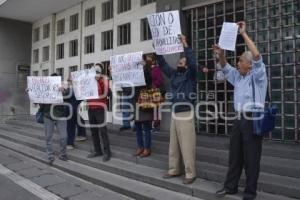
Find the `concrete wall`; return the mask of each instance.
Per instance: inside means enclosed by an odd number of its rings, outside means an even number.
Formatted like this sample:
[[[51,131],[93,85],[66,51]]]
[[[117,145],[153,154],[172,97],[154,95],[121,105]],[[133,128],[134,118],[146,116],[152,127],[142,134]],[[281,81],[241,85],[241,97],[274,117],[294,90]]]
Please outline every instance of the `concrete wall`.
[[[31,52],[31,35],[32,25],[28,23],[12,20],[0,18],[0,116],[13,114],[14,111],[17,114],[24,114],[29,112],[29,102],[26,94],[25,93],[26,82],[23,81],[27,78],[17,74],[17,65],[25,65],[30,66]],[[19,81],[17,84],[17,79]]]

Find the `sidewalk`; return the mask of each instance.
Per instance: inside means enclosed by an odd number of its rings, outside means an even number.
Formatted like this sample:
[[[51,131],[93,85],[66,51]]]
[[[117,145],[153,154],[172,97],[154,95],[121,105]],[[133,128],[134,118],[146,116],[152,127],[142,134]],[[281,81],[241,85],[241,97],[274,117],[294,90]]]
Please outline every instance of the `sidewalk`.
[[[9,190],[7,195],[13,195],[12,192],[19,191],[15,194],[13,199],[20,199],[19,195],[24,195],[20,198],[23,200],[39,199],[46,200],[58,200],[62,199],[75,200],[126,200],[131,200],[129,198],[104,188],[97,186],[78,178],[51,167],[45,164],[36,161],[2,147],[0,147],[0,174],[1,180],[4,180],[17,188],[11,192]]]

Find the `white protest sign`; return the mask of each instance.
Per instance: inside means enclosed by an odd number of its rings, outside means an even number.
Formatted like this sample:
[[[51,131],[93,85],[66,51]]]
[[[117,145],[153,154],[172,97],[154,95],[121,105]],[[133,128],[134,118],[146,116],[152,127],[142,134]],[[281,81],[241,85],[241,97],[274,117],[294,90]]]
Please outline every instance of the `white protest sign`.
[[[168,12],[165,12],[152,14],[147,16],[150,29],[151,29],[152,38],[154,43],[155,50],[158,55],[172,54],[173,53],[183,52],[183,46],[178,36],[181,32],[181,28],[180,24],[179,13],[178,11],[172,11]]]
[[[61,86],[61,77],[59,76],[39,76],[41,77],[33,76],[28,76],[27,79],[27,87],[30,101],[34,103],[49,104],[59,103],[63,103],[63,98],[62,93],[58,90]]]
[[[90,69],[86,69],[78,71],[72,72],[71,71],[71,75],[73,86],[74,91],[76,99],[79,100],[95,99],[99,98],[98,91],[98,85],[96,79],[95,80],[96,73],[94,68]]]
[[[135,86],[143,86],[146,84],[145,82],[143,66],[139,63],[143,60],[142,57],[143,52],[134,52],[136,53],[132,53],[120,55],[111,56],[110,59],[111,69],[112,73],[112,77],[113,83],[115,87],[121,87],[128,86],[126,87]]]
[[[223,49],[233,51],[235,50],[237,36],[238,30],[238,26],[236,23],[224,22],[222,28],[220,37],[219,42],[219,46]]]

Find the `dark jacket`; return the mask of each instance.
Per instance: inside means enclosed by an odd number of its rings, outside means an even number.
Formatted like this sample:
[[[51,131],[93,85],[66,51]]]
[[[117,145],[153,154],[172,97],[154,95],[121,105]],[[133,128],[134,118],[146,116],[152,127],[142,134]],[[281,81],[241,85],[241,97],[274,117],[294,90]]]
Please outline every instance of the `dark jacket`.
[[[65,117],[67,116],[66,111],[66,106],[62,105],[48,104],[39,104],[40,108],[39,107],[39,111],[43,112],[44,116],[45,117],[52,120],[56,120],[51,117],[51,107],[53,107],[53,116],[56,118],[60,118]]]
[[[195,99],[196,95],[196,86],[197,66],[196,61],[193,55],[192,49],[190,48],[185,48],[184,50],[186,59],[187,61],[187,69],[185,73],[181,73],[176,70],[176,68],[173,68],[168,65],[163,56],[159,55],[157,56],[157,60],[159,65],[164,73],[168,78],[170,78],[172,98],[170,100],[174,106],[175,103],[189,103],[194,104]],[[189,111],[191,110],[190,106],[184,105],[176,105],[175,110],[174,110],[176,113]]]

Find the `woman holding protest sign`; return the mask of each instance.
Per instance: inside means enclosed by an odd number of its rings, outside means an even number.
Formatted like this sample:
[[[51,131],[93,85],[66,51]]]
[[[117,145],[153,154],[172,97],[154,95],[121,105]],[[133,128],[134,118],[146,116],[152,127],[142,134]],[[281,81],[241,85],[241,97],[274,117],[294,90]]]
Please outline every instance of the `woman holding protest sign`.
[[[89,122],[91,127],[92,137],[94,147],[94,151],[88,155],[88,158],[91,158],[103,155],[103,162],[109,161],[111,157],[111,153],[109,141],[106,124],[106,114],[108,102],[109,84],[107,77],[103,76],[104,68],[100,63],[95,65],[96,77],[98,85],[98,89],[99,99],[91,99],[87,101],[89,109],[88,110]],[[103,143],[103,150],[102,152],[100,137]]]
[[[154,118],[154,111],[152,105],[151,107],[151,103],[147,102],[147,97],[149,97],[149,91],[151,91],[153,82],[153,78],[151,72],[151,64],[146,62],[145,59],[145,55],[144,58],[144,74],[146,85],[144,86],[140,86],[135,88],[135,98],[134,96],[135,102],[135,128],[136,132],[137,146],[138,146],[136,151],[133,156],[147,157],[151,155],[151,132],[152,122]],[[143,138],[144,135],[144,140]]]

